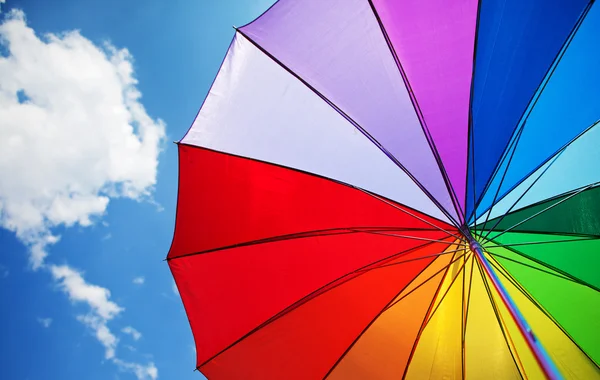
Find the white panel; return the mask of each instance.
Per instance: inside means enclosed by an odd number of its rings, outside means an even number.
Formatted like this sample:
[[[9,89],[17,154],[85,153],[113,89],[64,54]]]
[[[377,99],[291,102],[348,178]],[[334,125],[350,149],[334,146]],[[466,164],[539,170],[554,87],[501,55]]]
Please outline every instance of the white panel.
[[[354,185],[381,195],[445,221],[449,220],[403,171],[351,124],[307,87],[239,34],[237,34],[214,84],[194,123],[181,142],[266,161],[310,172]]]

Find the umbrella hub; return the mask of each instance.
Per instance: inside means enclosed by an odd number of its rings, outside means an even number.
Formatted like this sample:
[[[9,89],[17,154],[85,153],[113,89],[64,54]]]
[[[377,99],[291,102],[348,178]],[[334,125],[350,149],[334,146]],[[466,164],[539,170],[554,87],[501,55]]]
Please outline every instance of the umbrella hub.
[[[471,251],[476,252],[478,251],[481,252],[481,247],[479,243],[475,240],[471,238],[469,240],[469,247]]]
[[[476,240],[467,228],[466,230],[466,228],[462,231],[464,236],[465,237],[470,249],[473,253],[477,251],[482,252],[482,250],[481,246]]]

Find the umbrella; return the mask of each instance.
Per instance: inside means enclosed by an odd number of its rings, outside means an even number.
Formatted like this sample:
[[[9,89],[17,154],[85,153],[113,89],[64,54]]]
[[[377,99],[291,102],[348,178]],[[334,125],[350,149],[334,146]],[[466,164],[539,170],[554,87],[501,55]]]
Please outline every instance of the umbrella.
[[[237,29],[215,80],[191,127],[179,144],[179,186],[174,236],[167,260],[179,290],[196,343],[197,369],[210,378],[268,379],[507,378],[600,378],[600,124],[600,4],[585,0],[280,0],[254,21]]]

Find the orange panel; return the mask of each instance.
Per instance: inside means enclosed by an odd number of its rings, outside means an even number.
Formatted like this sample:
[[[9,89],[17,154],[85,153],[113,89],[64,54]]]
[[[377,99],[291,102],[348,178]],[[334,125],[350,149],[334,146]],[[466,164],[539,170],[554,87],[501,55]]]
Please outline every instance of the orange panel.
[[[410,284],[394,302],[393,306],[383,313],[369,328],[356,343],[332,372],[328,378],[333,379],[398,379],[402,377],[416,338],[429,308],[438,288],[453,254],[441,256]]]

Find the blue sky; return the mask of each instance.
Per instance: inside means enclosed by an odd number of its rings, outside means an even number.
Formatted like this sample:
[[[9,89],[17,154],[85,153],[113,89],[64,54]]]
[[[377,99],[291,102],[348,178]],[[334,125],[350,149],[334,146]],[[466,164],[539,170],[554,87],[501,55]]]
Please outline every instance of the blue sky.
[[[15,85],[1,88],[15,105],[23,106],[28,102],[40,107],[54,128],[64,128],[60,117],[66,117],[67,138],[58,140],[39,136],[50,129],[32,117],[32,112],[17,113],[22,119],[0,125],[0,139],[17,144],[21,133],[32,137],[37,142],[23,147],[40,153],[23,155],[22,165],[15,165],[12,156],[0,158],[0,173],[6,186],[0,188],[0,243],[0,379],[149,379],[157,376],[166,379],[202,378],[194,370],[195,360],[192,335],[179,297],[174,291],[172,277],[164,260],[172,237],[177,187],[177,153],[173,141],[181,138],[190,125],[216,73],[234,32],[232,26],[248,23],[270,5],[271,0],[171,1],[140,0],[76,1],[7,0],[2,6],[1,19],[22,17],[13,25],[31,28],[43,44],[53,44],[44,35],[51,32],[60,41],[69,31],[80,30],[72,45],[61,44],[67,57],[75,57],[75,50],[94,47],[116,60],[119,56],[109,49],[127,49],[123,67],[134,70],[123,76],[138,79],[127,87],[143,94],[134,102],[146,108],[142,116],[136,116],[130,103],[124,106],[139,122],[133,125],[133,137],[144,127],[153,133],[151,137],[162,136],[158,145],[148,139],[132,161],[107,171],[92,184],[77,182],[77,176],[70,176],[68,199],[38,218],[25,219],[10,213],[10,205],[56,204],[56,197],[63,194],[59,175],[64,174],[61,161],[51,161],[77,144],[101,147],[95,154],[121,154],[128,151],[113,141],[98,143],[86,136],[96,136],[96,129],[109,130],[111,108],[74,114],[82,101],[75,99],[67,116],[41,100],[63,95],[61,76],[74,74],[36,60],[15,62],[26,78],[17,78],[17,70],[4,70]],[[76,69],[80,86],[75,90],[94,100],[96,86],[81,86],[84,71]],[[37,269],[31,264],[37,248],[46,255]],[[13,53],[5,41],[0,49],[6,65]],[[90,155],[90,163],[68,170],[86,170],[100,158]],[[80,187],[86,188],[88,197],[72,202]],[[54,78],[58,86],[40,86],[48,78]],[[12,49],[22,43],[14,39]],[[65,67],[74,63],[66,57]],[[111,332],[102,337],[103,327]],[[108,355],[109,345],[116,352]],[[110,334],[119,342],[110,342]]]

